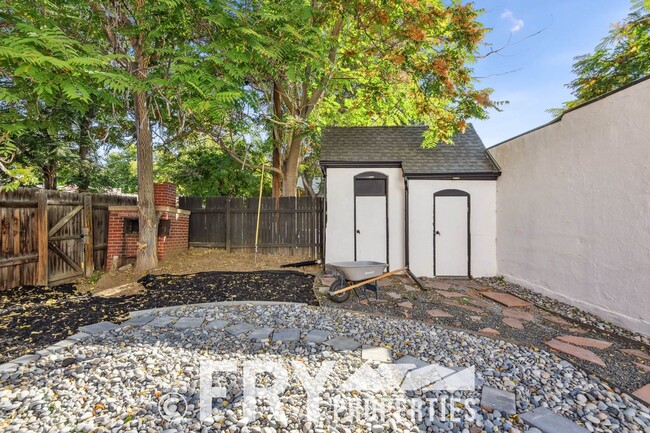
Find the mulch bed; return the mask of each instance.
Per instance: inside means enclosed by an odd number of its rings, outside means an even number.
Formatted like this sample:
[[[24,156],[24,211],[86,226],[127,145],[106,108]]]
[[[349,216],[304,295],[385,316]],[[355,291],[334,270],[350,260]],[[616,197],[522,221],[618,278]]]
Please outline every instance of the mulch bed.
[[[80,326],[103,321],[121,322],[127,319],[129,311],[196,303],[230,301],[269,301],[300,302],[312,305],[319,305],[312,289],[314,276],[292,271],[260,271],[256,272],[206,272],[188,275],[147,275],[139,281],[145,287],[145,291],[131,296],[103,298],[81,293],[71,284],[54,287],[23,287],[0,293],[0,364],[48,346],[76,333]]]

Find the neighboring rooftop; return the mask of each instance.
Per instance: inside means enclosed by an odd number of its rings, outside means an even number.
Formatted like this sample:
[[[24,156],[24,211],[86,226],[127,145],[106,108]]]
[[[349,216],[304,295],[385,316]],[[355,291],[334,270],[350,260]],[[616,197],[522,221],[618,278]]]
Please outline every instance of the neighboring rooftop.
[[[480,138],[470,123],[465,132],[452,136],[453,145],[440,143],[435,148],[427,149],[421,147],[423,140],[423,133],[427,130],[427,126],[354,127],[329,127],[324,129],[321,152],[321,166],[326,167],[342,167],[350,164],[376,166],[393,164],[402,167],[405,176],[448,175],[498,175],[500,171],[487,152]]]

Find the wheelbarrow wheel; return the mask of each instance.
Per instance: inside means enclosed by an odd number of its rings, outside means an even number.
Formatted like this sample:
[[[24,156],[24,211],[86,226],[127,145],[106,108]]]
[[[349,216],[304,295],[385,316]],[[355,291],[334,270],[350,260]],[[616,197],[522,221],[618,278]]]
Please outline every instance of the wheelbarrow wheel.
[[[346,287],[346,282],[340,279],[335,280],[330,286],[328,294],[329,298],[334,302],[339,303],[345,302],[350,296],[350,291],[343,292],[335,295],[333,293],[337,291]]]

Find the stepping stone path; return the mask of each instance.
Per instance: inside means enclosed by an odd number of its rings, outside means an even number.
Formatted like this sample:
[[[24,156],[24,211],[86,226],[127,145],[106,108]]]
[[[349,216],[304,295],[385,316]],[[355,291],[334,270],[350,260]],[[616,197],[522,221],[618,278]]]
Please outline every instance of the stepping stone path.
[[[232,325],[226,328],[225,327],[225,331],[232,335],[237,336],[251,331],[254,327],[253,325],[246,323],[240,323],[238,324]]]
[[[503,318],[503,323],[512,328],[513,328],[521,330],[525,329],[523,324],[520,320],[513,318],[505,317],[507,318]]]
[[[353,351],[357,349],[361,346],[361,343],[349,338],[341,336],[336,336],[325,343],[332,347],[332,349],[339,352],[344,351]]]
[[[431,317],[436,318],[440,318],[453,317],[452,315],[442,310],[438,309],[432,309],[427,311],[427,312]]]
[[[383,347],[366,347],[362,349],[361,356],[363,360],[376,361],[388,363],[392,362],[392,354],[390,349]]]
[[[206,318],[200,317],[180,317],[173,326],[178,329],[183,329],[198,328],[202,325]]]
[[[116,324],[111,322],[107,322],[103,321],[105,322],[101,322],[89,325],[83,326],[79,328],[80,331],[91,335],[98,335],[110,331],[119,327],[120,326]]]
[[[481,397],[481,407],[491,412],[496,410],[508,416],[516,414],[516,407],[515,394],[513,393],[486,386],[483,386]]]
[[[548,346],[560,352],[568,354],[580,359],[588,361],[594,363],[603,367],[607,367],[606,366],[605,362],[597,355],[591,351],[580,347],[574,346],[570,344],[560,341],[554,339],[547,342],[546,343]]]
[[[609,348],[612,344],[611,342],[589,338],[569,335],[561,335],[563,336],[556,337],[556,339],[564,342],[576,345],[595,348],[600,349],[605,349]]]
[[[300,340],[300,333],[301,335],[300,329],[294,328],[288,328],[290,329],[276,330],[273,334],[273,340],[276,341],[287,342],[291,342]]]
[[[520,417],[523,422],[538,429],[543,433],[590,433],[587,429],[562,416],[555,413],[549,409],[544,407],[538,407],[532,411],[525,413]]]
[[[272,328],[255,328],[257,329],[253,329],[248,335],[248,338],[255,341],[260,341],[269,339],[270,335],[273,333],[274,329]]]
[[[323,343],[328,339],[332,332],[325,330],[321,330],[315,329],[309,331],[305,338],[305,341],[317,344]]]
[[[527,307],[532,306],[532,304],[522,299],[510,294],[498,292],[490,291],[480,292],[484,296],[508,307]]]
[[[502,313],[504,317],[512,318],[521,320],[526,321],[531,321],[531,322],[535,320],[535,317],[530,313],[526,311],[517,310],[513,309],[505,308],[507,309],[503,309]]]

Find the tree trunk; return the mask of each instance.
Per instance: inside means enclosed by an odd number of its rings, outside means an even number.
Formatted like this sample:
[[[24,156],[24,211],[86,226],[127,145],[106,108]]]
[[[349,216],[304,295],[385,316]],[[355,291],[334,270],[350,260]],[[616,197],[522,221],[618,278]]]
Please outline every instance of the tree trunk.
[[[283,172],[282,195],[284,197],[293,197],[297,195],[297,185],[299,170],[300,158],[300,154],[303,138],[294,136],[291,141],[287,156],[283,165]]]
[[[55,164],[47,164],[42,167],[44,189],[49,190],[56,190],[57,186],[57,176]]]
[[[79,144],[79,158],[80,158],[77,177],[78,188],[80,192],[84,192],[88,190],[90,182],[90,174],[91,168],[90,160],[91,142],[89,134],[91,123],[95,115],[95,110],[92,106],[83,116],[80,122],[79,129],[78,146]]]
[[[135,272],[141,272],[151,270],[158,265],[157,248],[157,216],[155,210],[153,180],[153,155],[152,136],[148,116],[146,93],[142,91],[137,91],[134,96],[134,105],[136,125],[137,145],[138,198],[139,224],[139,239],[136,257]]]
[[[273,167],[282,171],[281,144],[282,146],[282,131],[279,125],[273,125],[273,146],[272,159]],[[273,116],[279,121],[282,117],[282,112],[281,99],[277,83],[274,80],[273,87]],[[282,175],[279,173],[274,171],[272,174],[272,196],[278,198],[280,197],[282,190]]]

